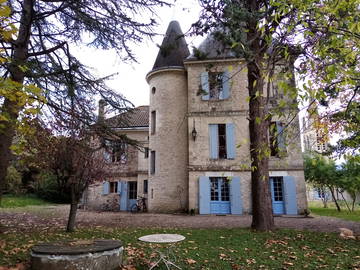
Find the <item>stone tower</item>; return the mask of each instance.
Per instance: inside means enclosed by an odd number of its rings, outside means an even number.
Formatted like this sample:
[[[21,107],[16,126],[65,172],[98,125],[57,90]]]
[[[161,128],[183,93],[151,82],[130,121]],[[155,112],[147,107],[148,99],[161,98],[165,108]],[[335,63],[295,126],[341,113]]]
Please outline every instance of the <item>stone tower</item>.
[[[150,107],[149,113],[150,117],[149,140],[150,157],[149,176],[149,188],[148,203],[150,211],[163,212],[177,211],[188,207],[188,135],[187,112],[187,77],[183,61],[189,54],[188,48],[179,24],[177,21],[171,21],[169,25],[152,70],[147,74],[146,79],[150,87]]]

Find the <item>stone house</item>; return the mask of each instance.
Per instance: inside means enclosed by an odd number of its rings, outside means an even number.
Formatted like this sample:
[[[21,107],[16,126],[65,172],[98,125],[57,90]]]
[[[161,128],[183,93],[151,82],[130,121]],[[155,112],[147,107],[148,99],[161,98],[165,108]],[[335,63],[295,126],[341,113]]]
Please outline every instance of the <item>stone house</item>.
[[[137,195],[143,195],[143,182],[147,179],[147,203],[150,211],[159,212],[171,212],[185,210],[191,210],[201,214],[242,214],[251,213],[251,178],[249,144],[247,75],[244,62],[235,56],[231,50],[223,50],[220,44],[210,35],[191,56],[178,22],[174,21],[170,23],[152,70],[147,74],[146,79],[150,87],[149,124],[139,135],[148,151],[148,171],[131,176],[114,176],[111,181],[117,182],[121,211],[126,209],[125,204],[121,204],[122,200],[127,201],[126,206],[131,204],[130,198],[134,198],[130,190],[130,183],[137,181]],[[300,138],[290,138],[290,133],[299,133],[299,125],[297,115],[294,121],[285,129],[287,119],[273,118],[270,133],[272,140],[270,164],[270,185],[274,214],[301,214],[307,206]],[[109,196],[106,181],[91,191],[97,202],[105,200]],[[279,95],[275,82],[270,89],[274,106]],[[137,164],[144,162],[144,153],[139,151]],[[298,113],[288,111],[289,116]],[[129,136],[132,131],[128,130]]]

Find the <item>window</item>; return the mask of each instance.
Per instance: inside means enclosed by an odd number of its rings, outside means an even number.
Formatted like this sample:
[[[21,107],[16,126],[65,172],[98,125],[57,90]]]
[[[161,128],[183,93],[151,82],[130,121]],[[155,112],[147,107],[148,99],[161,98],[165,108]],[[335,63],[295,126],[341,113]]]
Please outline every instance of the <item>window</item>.
[[[123,164],[125,164],[127,161],[127,150],[128,146],[126,143],[122,142],[114,142],[112,143],[111,152],[111,160],[114,164],[114,162],[119,162]]]
[[[210,72],[209,75],[209,90],[210,100],[215,99],[221,99],[221,98],[223,94],[223,73],[217,72]]]
[[[151,134],[154,134],[156,131],[156,111],[152,111],[151,114]]]
[[[271,156],[276,156],[278,157],[285,152],[286,148],[285,147],[284,134],[284,130],[283,123],[277,121],[275,122],[271,122],[269,132],[270,152]]]
[[[273,184],[273,191],[274,201],[283,201],[283,196],[282,177],[274,177],[272,178]]]
[[[229,182],[227,178],[225,177],[210,177],[210,197],[211,201],[230,201],[230,191]]]
[[[120,182],[113,182],[105,181],[103,182],[102,195],[107,195],[111,193],[118,193],[120,188]]]
[[[116,182],[110,182],[110,193],[118,193],[118,183]]]
[[[200,79],[201,83],[200,88],[200,92],[202,96],[202,100],[221,100],[229,98],[230,94],[230,76],[229,72],[225,71],[226,72],[205,72],[201,73]]]
[[[146,147],[144,149],[144,157],[146,160],[149,156],[149,149],[150,148]]]
[[[148,193],[148,180],[144,180],[143,183],[143,193],[146,194]]]
[[[231,123],[227,124],[209,124],[210,150],[210,159],[234,159],[236,154],[235,135],[235,131],[234,124]]]
[[[150,172],[151,174],[155,174],[155,165],[156,153],[155,151],[151,151],[150,164]]]
[[[129,199],[137,199],[137,182],[133,181],[129,181],[131,182],[128,182],[129,186]]]
[[[224,124],[218,124],[218,138],[219,146],[218,144],[219,152],[219,159],[225,159],[227,158],[226,143],[226,125]]]

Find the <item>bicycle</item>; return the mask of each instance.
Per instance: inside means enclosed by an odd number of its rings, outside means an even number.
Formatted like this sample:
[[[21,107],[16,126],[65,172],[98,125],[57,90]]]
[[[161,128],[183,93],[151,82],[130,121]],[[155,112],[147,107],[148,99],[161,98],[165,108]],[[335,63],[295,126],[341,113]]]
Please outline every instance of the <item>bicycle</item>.
[[[132,213],[136,213],[142,211],[142,212],[146,212],[147,210],[146,202],[146,198],[144,197],[138,197],[138,200],[137,198],[136,203],[131,206],[130,210]]]

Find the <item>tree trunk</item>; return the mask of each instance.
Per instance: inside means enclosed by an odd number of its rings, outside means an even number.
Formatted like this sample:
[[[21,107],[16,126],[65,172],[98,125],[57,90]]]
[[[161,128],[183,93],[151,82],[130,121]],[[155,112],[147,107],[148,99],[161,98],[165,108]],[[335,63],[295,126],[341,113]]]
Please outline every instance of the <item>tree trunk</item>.
[[[33,8],[34,0],[23,0],[22,7],[22,14],[19,27],[18,37],[15,42],[12,59],[9,66],[10,78],[16,83],[23,84],[25,75],[20,67],[25,64],[28,56],[29,39],[31,34],[31,27],[33,16]],[[22,108],[16,102],[5,98],[2,108],[1,106],[1,111],[6,114],[8,118],[7,121],[0,121],[0,126],[3,126],[3,132],[0,132],[0,143],[1,141],[0,150],[0,201],[1,199],[1,195],[4,187],[7,170],[12,157],[10,148],[13,138],[15,135],[16,122],[19,114]],[[20,90],[14,89],[14,92]]]
[[[259,231],[269,231],[274,229],[274,222],[270,190],[269,181],[269,166],[268,168],[269,159],[266,152],[268,145],[268,122],[264,120],[260,121],[256,121],[257,118],[264,119],[264,110],[262,105],[264,101],[264,97],[258,97],[250,101],[250,119],[249,123],[250,135],[250,153],[252,161],[251,164],[252,170],[251,174],[252,192],[252,210],[253,214],[252,223],[252,228]]]
[[[252,210],[253,214],[252,223],[252,228],[259,231],[269,231],[274,229],[274,222],[269,184],[269,167],[268,149],[269,145],[268,138],[268,129],[269,123],[267,119],[268,110],[266,100],[263,96],[264,92],[264,79],[263,72],[265,60],[264,57],[267,47],[261,39],[261,35],[257,27],[258,22],[257,17],[260,7],[257,0],[247,0],[244,3],[249,12],[249,17],[246,24],[247,31],[247,40],[249,44],[251,55],[247,57],[248,79],[248,87],[250,100],[249,103],[249,121],[250,143],[251,170],[252,202]]]
[[[78,205],[78,200],[75,198],[77,198],[74,184],[71,184],[71,202],[70,209],[67,226],[66,231],[69,232],[73,232],[75,227],[76,216]]]
[[[335,196],[335,194],[333,188],[329,186],[329,189],[331,193],[333,199],[337,209],[337,211],[341,212],[341,209]]]

